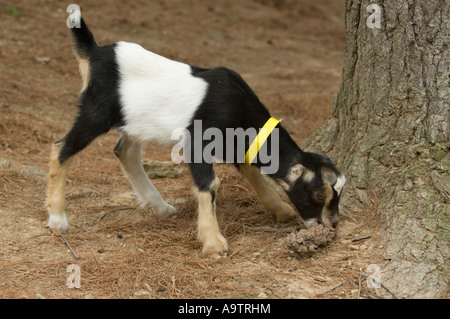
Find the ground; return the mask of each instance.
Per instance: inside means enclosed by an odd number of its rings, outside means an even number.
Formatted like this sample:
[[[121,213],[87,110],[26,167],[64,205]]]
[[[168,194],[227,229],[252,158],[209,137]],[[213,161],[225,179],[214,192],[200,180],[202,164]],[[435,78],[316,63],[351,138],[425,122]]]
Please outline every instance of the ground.
[[[8,8],[2,2],[0,16],[0,229],[0,298],[352,298],[376,295],[377,291],[368,288],[363,274],[369,265],[383,263],[373,206],[364,211],[347,211],[333,243],[314,254],[301,257],[292,256],[286,246],[286,234],[276,231],[256,231],[245,227],[289,227],[299,223],[278,225],[274,217],[261,206],[249,184],[233,167],[222,165],[215,167],[221,183],[217,200],[217,211],[220,227],[230,245],[229,255],[220,259],[204,259],[200,253],[201,248],[196,236],[196,204],[191,189],[192,183],[187,169],[180,178],[155,179],[154,183],[164,197],[178,208],[178,219],[159,219],[147,208],[140,207],[112,151],[119,136],[115,131],[97,139],[74,160],[70,170],[67,190],[68,212],[71,227],[64,237],[80,258],[75,258],[62,238],[53,234],[45,227],[47,218],[44,206],[50,145],[69,130],[77,111],[76,104],[81,82],[66,23],[66,4],[51,0],[13,1]],[[328,119],[341,80],[344,52],[344,1],[264,1],[260,0],[186,1],[181,0],[129,1],[78,1],[100,45],[122,40],[139,43],[145,48],[172,59],[203,67],[226,66],[239,72],[255,91],[274,117],[282,119],[285,126],[300,145]],[[165,161],[170,160],[170,150],[150,145],[143,154],[144,158]],[[72,264],[78,265],[81,272],[81,288],[69,289],[67,267]],[[348,240],[369,233],[370,238],[349,244]]]

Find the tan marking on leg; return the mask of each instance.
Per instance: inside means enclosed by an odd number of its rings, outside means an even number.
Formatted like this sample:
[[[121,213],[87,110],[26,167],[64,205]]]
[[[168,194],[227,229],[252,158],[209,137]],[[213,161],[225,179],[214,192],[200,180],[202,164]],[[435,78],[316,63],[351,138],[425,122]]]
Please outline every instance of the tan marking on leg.
[[[50,163],[49,180],[47,190],[47,195],[46,206],[49,216],[48,227],[58,231],[63,231],[67,229],[68,225],[65,213],[66,204],[65,195],[65,190],[67,174],[70,164],[73,158],[70,158],[61,165],[58,159],[61,147],[61,143],[53,144],[50,159]]]
[[[79,69],[82,79],[82,83],[83,81],[81,92],[85,91],[89,85],[91,73],[90,70],[90,65],[88,60],[83,58],[78,58],[79,65]]]
[[[228,250],[228,245],[227,241],[220,231],[216,216],[214,201],[210,191],[203,192],[196,189],[195,192],[198,202],[198,237],[203,246],[202,253],[205,257],[210,257],[217,258],[225,254]],[[209,188],[212,192],[217,192],[220,182],[217,176]]]
[[[279,187],[276,183],[271,181],[270,178],[261,174],[260,173],[258,168],[245,165],[241,165],[241,171],[243,174],[249,181],[252,185],[257,195],[264,207],[275,215],[278,221],[286,221],[294,218],[298,215],[294,209],[290,205],[283,201],[275,189]]]

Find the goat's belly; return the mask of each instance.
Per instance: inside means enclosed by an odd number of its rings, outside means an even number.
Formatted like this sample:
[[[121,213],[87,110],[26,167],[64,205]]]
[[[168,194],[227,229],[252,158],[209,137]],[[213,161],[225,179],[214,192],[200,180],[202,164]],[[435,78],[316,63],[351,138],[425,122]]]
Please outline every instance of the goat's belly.
[[[178,136],[180,136],[176,134],[179,130],[183,130],[189,125],[184,123],[184,121],[179,121],[179,125],[172,125],[175,123],[167,123],[165,124],[161,121],[157,122],[152,119],[146,122],[144,118],[142,121],[130,123],[120,128],[120,131],[124,133],[133,139],[142,143],[147,143],[158,144],[163,146],[170,147],[177,143],[179,141]]]

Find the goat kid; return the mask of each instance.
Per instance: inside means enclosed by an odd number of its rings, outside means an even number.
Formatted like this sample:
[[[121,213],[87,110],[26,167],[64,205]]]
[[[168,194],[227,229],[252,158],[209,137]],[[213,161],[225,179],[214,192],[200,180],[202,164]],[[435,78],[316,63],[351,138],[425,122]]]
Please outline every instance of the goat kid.
[[[78,10],[73,17],[78,27],[72,28],[75,50],[83,83],[79,101],[79,113],[71,129],[66,136],[54,143],[51,154],[46,206],[49,214],[48,227],[61,232],[69,228],[66,213],[65,188],[68,169],[75,155],[86,147],[97,137],[115,128],[122,133],[114,152],[143,205],[149,205],[157,216],[166,218],[176,214],[176,209],[164,201],[146,174],[141,163],[141,144],[150,142],[166,145],[172,144],[171,133],[178,128],[185,128],[192,133],[194,121],[202,121],[202,129],[217,128],[225,132],[226,128],[260,129],[271,119],[271,115],[252,90],[237,73],[224,67],[205,69],[170,60],[146,50],[137,44],[121,42],[99,47]],[[251,166],[235,160],[234,164],[251,183],[264,207],[273,213],[280,222],[298,216],[294,208],[283,201],[275,191],[270,179],[282,187],[308,227],[321,223],[331,228],[336,228],[338,221],[338,205],[345,178],[327,157],[302,151],[291,138],[281,124],[277,124],[279,142],[279,170],[269,176],[260,174],[261,163],[257,155]],[[198,237],[202,244],[202,253],[208,257],[216,257],[228,252],[228,243],[220,231],[215,212],[215,201],[219,183],[212,163],[202,162],[188,163],[195,187],[195,194],[198,201]],[[274,142],[269,135],[263,148]]]

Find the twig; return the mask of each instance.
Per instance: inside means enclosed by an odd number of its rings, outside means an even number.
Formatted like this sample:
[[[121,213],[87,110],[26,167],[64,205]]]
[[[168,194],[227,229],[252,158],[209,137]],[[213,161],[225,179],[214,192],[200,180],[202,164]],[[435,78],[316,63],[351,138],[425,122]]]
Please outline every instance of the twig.
[[[364,294],[367,294],[370,299],[387,299],[381,296],[375,295],[367,291],[363,291],[366,293]]]
[[[371,238],[372,235],[370,234],[362,234],[364,235],[357,236],[352,239],[350,239],[352,243],[353,242],[354,242],[366,239]]]
[[[328,289],[327,289],[320,293],[319,293],[315,295],[320,296],[328,293],[342,286],[344,282],[340,282],[340,283]]]
[[[381,287],[382,287],[387,291],[396,299],[402,299],[400,298],[393,292],[382,282],[380,282]],[[370,276],[364,273],[361,274],[367,277],[368,277]]]
[[[135,207],[121,207],[123,208],[119,208],[109,211],[108,211],[104,213],[98,218],[97,223],[99,223],[107,214],[114,213],[120,211],[130,210],[134,210],[137,208]]]
[[[280,232],[281,234],[285,234],[290,233],[295,229],[291,227],[286,228],[270,227],[256,227],[245,225],[245,229],[247,230],[254,231],[265,231]]]
[[[401,299],[382,282],[380,282],[380,286],[382,287],[387,291],[396,299]],[[368,278],[371,277],[363,272],[361,272],[362,275]],[[354,269],[353,267],[352,269]]]
[[[387,299],[387,298],[377,294],[378,295],[375,295],[366,290],[361,290],[361,293],[363,293],[367,295],[370,299]],[[350,279],[348,279],[348,281],[353,287],[358,288],[356,284]]]
[[[233,252],[233,253],[228,256],[227,257],[227,258],[231,258],[237,254],[242,250],[243,243],[241,243]]]
[[[70,244],[66,239],[62,233],[58,235],[60,236],[58,237],[62,238],[65,243],[66,244],[73,255],[77,260],[80,259],[79,255],[76,253]]]
[[[178,295],[181,291],[180,290],[176,288],[176,280],[175,276],[173,276],[171,277],[172,283],[172,288],[174,292]]]
[[[386,290],[396,299],[402,299],[400,298],[393,292],[381,282],[381,286]]]
[[[232,187],[240,189],[246,192],[249,192],[249,190],[243,186],[238,184],[233,184],[229,186]]]
[[[362,270],[360,267],[360,272],[358,286],[358,290],[357,299],[360,299],[361,290],[362,274]]]

